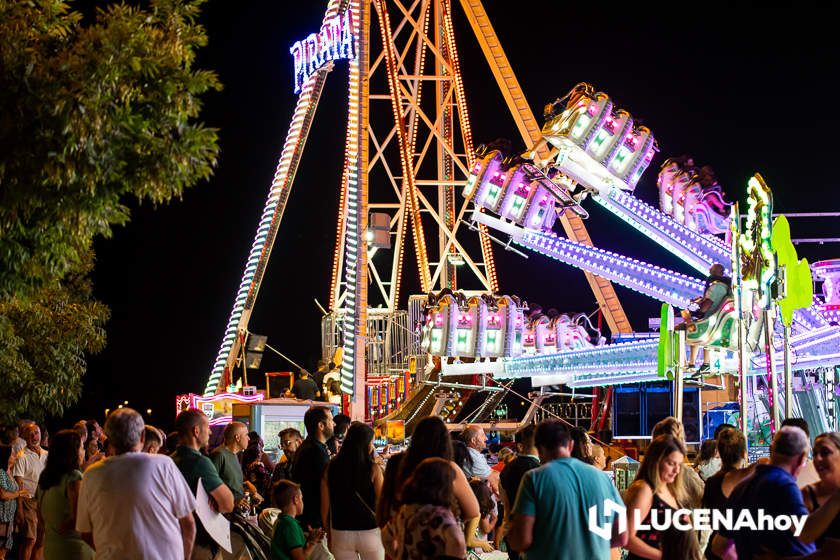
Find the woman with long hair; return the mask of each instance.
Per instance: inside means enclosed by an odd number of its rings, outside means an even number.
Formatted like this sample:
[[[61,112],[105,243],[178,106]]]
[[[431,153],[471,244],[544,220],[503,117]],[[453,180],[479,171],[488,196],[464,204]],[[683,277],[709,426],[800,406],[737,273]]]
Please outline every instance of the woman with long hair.
[[[452,443],[453,453],[452,461],[456,464],[463,470],[466,475],[473,470],[473,459],[470,454],[466,443],[460,439],[453,439]]]
[[[451,510],[451,504],[454,500],[454,483],[458,469],[453,469],[451,461],[432,456],[420,462],[407,480],[402,493],[403,503],[396,514],[382,530],[382,541],[390,558],[417,560],[464,559],[466,555],[466,545],[464,536],[457,519]]]
[[[405,481],[411,473],[422,460],[429,457],[438,457],[451,461],[453,457],[452,441],[446,426],[439,417],[430,416],[419,421],[411,436],[409,447],[403,452],[392,456],[387,462],[384,479],[382,495],[377,506],[377,521],[380,528],[386,524],[399,508],[399,495]]]
[[[449,463],[454,473],[453,489],[454,501],[453,505],[457,507],[456,516],[473,525],[472,534],[478,524],[480,513],[478,503],[460,466],[453,462],[452,441],[444,420],[437,416],[423,418],[414,429],[408,449],[403,453],[389,459],[386,470],[383,491],[377,511],[377,523],[382,528],[394,516],[402,503],[402,489],[408,479],[423,460],[433,457],[443,459]],[[480,546],[484,548],[483,544],[469,542],[469,546]]]
[[[479,523],[475,535],[476,539],[483,540],[487,540],[490,533],[494,530],[498,516],[498,508],[487,480],[475,479],[470,482],[470,486],[479,504],[480,516]]]
[[[679,486],[685,490],[685,499],[684,506],[690,508],[699,508],[702,501],[704,490],[704,483],[699,474],[692,468],[682,468],[679,474]],[[654,439],[659,436],[664,435],[670,435],[676,438],[685,448],[686,442],[686,438],[685,429],[682,421],[673,416],[669,416],[658,422],[654,426],[651,435]]]
[[[653,515],[659,523],[674,512],[667,511],[680,509],[685,502],[685,490],[680,483],[679,473],[685,456],[685,449],[681,441],[668,434],[654,438],[648,447],[635,479],[626,492],[625,499],[627,510],[629,538],[627,548],[630,553],[626,559],[647,559],[660,560],[662,555],[659,545],[662,533],[654,529],[638,529],[634,521],[639,518],[644,525],[650,526]]]
[[[85,442],[85,449],[86,455],[84,463],[88,465],[92,464],[105,457],[99,439],[102,434],[102,430],[97,421],[93,420],[89,420],[85,422],[85,427],[87,431],[87,436]]]
[[[747,467],[747,451],[745,435],[733,426],[719,431],[716,442],[716,447],[721,463],[720,470],[706,480],[702,503],[703,509],[716,510],[723,510],[730,494],[739,483],[754,470],[753,466]],[[705,555],[709,560],[715,560],[719,558],[714,554],[710,546],[706,548]],[[713,539],[715,535],[710,535],[709,542]]]
[[[242,453],[242,460],[243,480],[253,486],[259,496],[260,501],[266,496],[271,495],[271,483],[272,471],[268,470],[261,459],[262,450],[260,446],[256,445],[250,445]]]
[[[717,450],[716,439],[707,439],[703,441],[695,461],[694,468],[704,482],[720,470],[721,462]]]
[[[93,550],[82,540],[81,536],[75,529],[77,505],[82,476],[80,468],[85,458],[85,450],[79,433],[74,430],[61,430],[52,437],[50,450],[45,467],[40,476],[37,494],[39,514],[43,521],[44,531],[44,555],[51,560],[92,560],[94,556]]]
[[[810,513],[799,539],[803,542],[816,542],[818,549],[824,549],[828,543],[835,549],[840,548],[840,499],[838,499],[840,487],[840,432],[826,432],[816,437],[813,448],[813,464],[820,478],[818,482],[802,487],[803,500]]]
[[[331,529],[330,549],[337,560],[356,560],[383,560],[384,552],[379,529],[376,522],[375,506],[382,489],[383,479],[382,468],[374,461],[373,428],[361,422],[353,422],[350,426],[338,453],[330,462],[321,483],[321,515],[325,526]]]

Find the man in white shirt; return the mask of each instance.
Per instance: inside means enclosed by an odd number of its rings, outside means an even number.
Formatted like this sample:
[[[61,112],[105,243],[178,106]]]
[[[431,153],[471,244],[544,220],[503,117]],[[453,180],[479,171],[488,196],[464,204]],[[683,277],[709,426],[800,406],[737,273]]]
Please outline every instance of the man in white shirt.
[[[170,457],[163,455],[152,455],[141,452],[144,436],[144,422],[140,414],[129,408],[122,408],[110,413],[105,425],[105,432],[115,454],[91,466],[85,473],[79,495],[76,528],[85,540],[95,548],[97,560],[182,560],[191,557],[196,528],[192,512],[197,504],[183,477]]]
[[[41,436],[40,428],[34,422],[25,425],[21,434],[27,445],[17,453],[11,473],[20,488],[28,491],[28,497],[18,497],[16,520],[21,541],[19,559],[26,560],[37,557],[38,549],[42,543],[36,548],[36,541],[38,534],[38,503],[35,497],[40,475],[46,465],[47,451],[40,448]]]

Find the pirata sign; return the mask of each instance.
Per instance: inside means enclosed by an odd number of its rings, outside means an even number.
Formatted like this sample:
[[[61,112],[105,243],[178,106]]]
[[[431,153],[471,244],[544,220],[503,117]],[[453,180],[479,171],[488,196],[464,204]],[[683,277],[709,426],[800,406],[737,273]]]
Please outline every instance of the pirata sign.
[[[349,9],[326,20],[318,33],[312,33],[303,40],[295,42],[289,49],[294,58],[294,75],[295,93],[300,93],[305,82],[328,62],[341,59],[351,59],[355,58],[356,47],[352,24],[352,13]]]

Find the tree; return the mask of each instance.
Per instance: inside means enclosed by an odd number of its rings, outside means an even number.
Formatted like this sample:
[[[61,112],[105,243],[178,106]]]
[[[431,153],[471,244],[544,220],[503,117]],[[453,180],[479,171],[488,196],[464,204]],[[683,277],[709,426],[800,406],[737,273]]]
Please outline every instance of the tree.
[[[101,350],[105,343],[104,324],[110,312],[92,297],[88,275],[93,264],[93,238],[110,235],[112,227],[129,220],[128,200],[166,203],[211,174],[218,154],[217,131],[195,121],[201,109],[200,94],[221,87],[214,72],[194,68],[196,50],[207,43],[204,29],[196,22],[202,0],[152,0],[145,9],[115,3],[86,15],[72,9],[62,0],[0,0],[0,161],[0,421],[25,413],[36,418],[61,412],[79,398],[86,354]]]
[[[93,264],[92,253],[84,255],[79,268],[68,273],[61,283],[39,288],[26,298],[11,296],[0,299],[0,369],[3,373],[0,377],[0,423],[9,423],[22,416],[39,420],[47,415],[60,416],[66,407],[78,400],[82,389],[82,378],[86,368],[86,354],[99,352],[105,345],[104,325],[109,315],[108,307],[91,298],[91,285],[88,274]]]
[[[53,281],[77,266],[97,235],[109,235],[113,225],[126,223],[130,214],[124,202],[130,197],[159,204],[181,195],[184,189],[211,175],[218,151],[216,131],[193,121],[202,107],[198,95],[220,87],[215,73],[193,68],[196,49],[207,42],[203,28],[195,22],[202,0],[153,0],[148,11],[120,4],[97,10],[93,22],[85,24],[82,15],[60,0],[0,0],[0,177],[0,294],[21,296]]]

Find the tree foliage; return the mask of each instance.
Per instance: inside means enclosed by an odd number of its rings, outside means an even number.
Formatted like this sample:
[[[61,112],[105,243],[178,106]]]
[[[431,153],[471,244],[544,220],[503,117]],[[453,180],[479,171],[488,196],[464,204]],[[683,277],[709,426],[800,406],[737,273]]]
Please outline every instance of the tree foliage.
[[[48,284],[80,263],[95,236],[110,234],[112,225],[125,223],[130,215],[125,203],[130,197],[160,203],[181,195],[184,189],[210,175],[218,152],[216,131],[194,121],[202,107],[198,95],[220,86],[214,73],[193,68],[196,49],[207,42],[203,28],[195,22],[202,0],[154,0],[147,11],[118,3],[98,10],[91,24],[61,0],[0,0],[0,164],[0,294],[16,294]]]
[[[167,202],[212,173],[218,151],[216,131],[196,121],[201,108],[200,94],[221,87],[214,72],[194,68],[196,50],[207,42],[204,30],[197,22],[201,0],[151,0],[142,8],[116,3],[84,15],[62,0],[0,0],[0,255],[0,421],[25,413],[36,417],[59,414],[79,398],[87,354],[103,349],[108,308],[93,299],[88,275],[93,264],[92,241],[129,220],[128,201]]]
[[[61,415],[66,407],[78,400],[82,389],[82,378],[86,368],[86,353],[96,353],[106,345],[104,325],[109,315],[107,307],[91,297],[91,284],[87,274],[92,266],[92,257],[87,253],[78,269],[68,273],[62,282],[40,288],[25,298],[13,296],[0,298],[0,369],[3,373],[0,377],[0,422],[10,422],[23,415],[39,420],[46,415]]]

